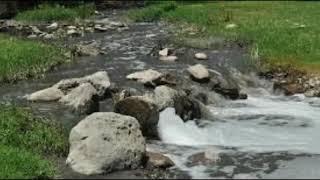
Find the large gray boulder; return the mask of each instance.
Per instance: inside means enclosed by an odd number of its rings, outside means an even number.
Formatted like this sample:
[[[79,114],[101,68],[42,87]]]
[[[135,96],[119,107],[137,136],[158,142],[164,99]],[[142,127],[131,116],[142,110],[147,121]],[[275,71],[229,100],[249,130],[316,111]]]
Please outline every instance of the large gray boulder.
[[[89,175],[107,173],[118,170],[135,169],[140,166],[145,155],[146,149],[145,139],[143,137],[140,130],[140,126],[138,122],[135,118],[111,112],[98,112],[87,117],[75,126],[71,131],[69,139],[70,145],[70,152],[66,161],[67,164],[75,171],[82,174]]]
[[[87,114],[98,111],[99,109],[99,105],[97,93],[98,93],[94,87],[89,83],[85,83],[71,90],[68,94],[61,98],[59,102],[60,102],[70,107],[75,111],[81,113],[87,113]]]
[[[26,95],[25,98],[29,101],[56,101],[63,97],[64,95],[64,93],[59,89],[55,87],[50,87],[45,89],[44,89],[33,93],[29,95]]]
[[[159,114],[157,106],[150,100],[149,101],[146,97],[140,96],[132,96],[123,99],[116,103],[114,107],[114,111],[118,113],[126,115],[131,116],[137,119],[141,127],[141,130],[144,136],[152,137],[156,137],[158,136],[157,131],[157,126],[159,119]]]

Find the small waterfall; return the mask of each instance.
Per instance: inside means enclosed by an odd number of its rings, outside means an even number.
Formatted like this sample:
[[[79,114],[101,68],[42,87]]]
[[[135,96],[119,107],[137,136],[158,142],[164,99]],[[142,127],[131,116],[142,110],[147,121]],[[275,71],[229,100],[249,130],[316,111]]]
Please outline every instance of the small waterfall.
[[[299,94],[294,96],[288,97],[281,95],[275,95],[271,93],[272,83],[261,80],[254,76],[244,76],[237,74],[236,78],[241,78],[240,85],[248,95],[248,99],[232,101],[226,100],[218,105],[209,106],[217,121],[196,120],[202,125],[191,120],[185,123],[175,113],[174,108],[168,108],[161,112],[158,128],[163,143],[175,145],[175,150],[168,152],[180,168],[189,172],[192,177],[196,178],[217,177],[207,172],[214,171],[216,166],[207,167],[202,165],[198,166],[187,167],[189,157],[194,153],[206,151],[210,147],[219,147],[222,149],[235,149],[235,153],[248,153],[252,156],[261,156],[258,154],[271,153],[268,158],[272,159],[275,153],[286,152],[285,157],[301,154],[316,155],[320,154],[320,144],[318,143],[320,126],[320,100],[316,98],[307,98],[303,95]],[[185,146],[198,149],[195,151],[187,151],[179,148]],[[238,177],[234,174],[229,177]]]

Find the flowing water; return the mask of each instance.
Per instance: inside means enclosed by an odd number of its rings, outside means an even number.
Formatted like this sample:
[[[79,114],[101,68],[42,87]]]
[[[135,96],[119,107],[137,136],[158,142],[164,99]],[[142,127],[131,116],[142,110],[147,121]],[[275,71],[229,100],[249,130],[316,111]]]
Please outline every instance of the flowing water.
[[[161,113],[159,125],[159,130],[163,144],[151,146],[152,149],[161,149],[166,153],[173,158],[180,168],[185,170],[194,178],[208,178],[213,177],[236,178],[320,178],[320,145],[319,140],[320,136],[319,132],[320,126],[320,100],[316,98],[307,98],[302,95],[298,95],[287,97],[280,95],[274,95],[267,90],[254,88],[248,90],[249,95],[247,100],[230,101],[226,100],[218,105],[211,106],[210,109],[217,119],[216,121],[209,121],[203,120],[183,122],[179,117],[175,115],[174,109],[168,108]],[[212,163],[202,163],[192,162],[192,155],[199,153],[205,152],[207,157],[212,159]]]
[[[185,123],[175,114],[174,109],[167,109],[161,112],[159,126],[161,141],[152,141],[148,143],[148,149],[165,153],[173,159],[177,168],[185,172],[194,178],[281,178],[299,178],[303,177],[314,178],[320,178],[320,145],[318,141],[320,137],[320,100],[316,98],[307,98],[302,95],[287,97],[271,92],[272,84],[249,74],[245,75],[235,74],[235,79],[241,84],[243,89],[249,94],[248,99],[231,101],[214,94],[213,104],[209,106],[216,119],[215,121],[201,120],[192,120]],[[1,85],[0,92],[2,101],[8,101],[31,107],[34,111],[62,122],[70,128],[82,119],[57,103],[26,103],[22,97],[26,94],[48,87],[65,78],[79,77],[93,73],[100,70],[107,70],[112,82],[124,87],[144,88],[141,84],[126,80],[125,75],[139,70],[151,68],[172,73],[176,75],[182,76],[184,71],[188,66],[199,62],[193,59],[194,52],[201,51],[206,52],[211,59],[200,62],[211,68],[220,72],[233,70],[225,67],[220,64],[226,64],[240,70],[246,66],[243,59],[248,59],[248,55],[239,47],[222,44],[220,49],[215,50],[186,48],[182,49],[182,53],[178,54],[180,60],[175,63],[167,63],[159,62],[156,57],[150,56],[151,50],[162,40],[166,37],[168,29],[166,24],[148,23],[138,23],[130,26],[129,30],[119,32],[115,31],[89,35],[79,40],[99,40],[109,54],[95,57],[82,57],[71,63],[63,65],[51,72],[47,73],[43,79],[32,79],[9,85]],[[111,111],[113,106],[109,99],[100,104],[101,111]],[[254,82],[249,85],[248,81]],[[69,43],[73,43],[72,38]]]

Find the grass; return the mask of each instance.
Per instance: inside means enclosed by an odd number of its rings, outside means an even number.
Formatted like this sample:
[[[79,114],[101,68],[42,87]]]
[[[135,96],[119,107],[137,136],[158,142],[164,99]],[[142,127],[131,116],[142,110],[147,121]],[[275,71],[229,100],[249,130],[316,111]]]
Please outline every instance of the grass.
[[[87,18],[93,14],[95,10],[95,8],[93,4],[85,4],[79,5],[75,7],[69,7],[69,8],[59,5],[55,4],[42,4],[40,5],[34,9],[20,12],[15,18],[16,20],[32,22],[43,21],[72,21],[78,18],[81,19]]]
[[[52,163],[42,159],[39,155],[35,155],[29,152],[15,148],[6,146],[0,145],[0,178],[3,179],[36,179],[34,178],[41,179],[54,177],[56,170]]]
[[[51,45],[47,45],[43,43],[31,41],[23,40],[5,35],[0,35],[0,82],[10,82],[30,77],[35,76],[44,72],[48,70],[54,66],[59,64],[65,61],[66,57],[64,57],[64,50]]]
[[[274,64],[294,64],[296,67],[319,71],[320,63],[320,12],[319,14],[320,3],[316,2],[295,2],[279,1],[257,2],[253,1],[229,2],[221,2],[182,3],[180,2],[176,8],[169,11],[158,11],[159,4],[149,6],[143,9],[131,11],[128,16],[135,21],[142,21],[145,19],[160,20],[164,20],[178,24],[185,23],[189,26],[194,26],[201,31],[200,37],[218,36],[226,38],[233,41],[242,40],[250,43],[252,51],[266,61],[263,62]],[[227,24],[237,24],[236,28],[226,29]]]
[[[43,118],[37,117],[28,111],[11,105],[0,105],[0,162],[0,179],[13,178],[52,178],[58,174],[57,169],[52,162],[45,159],[48,156],[63,156],[67,155],[68,143],[66,134],[60,126],[53,122]]]

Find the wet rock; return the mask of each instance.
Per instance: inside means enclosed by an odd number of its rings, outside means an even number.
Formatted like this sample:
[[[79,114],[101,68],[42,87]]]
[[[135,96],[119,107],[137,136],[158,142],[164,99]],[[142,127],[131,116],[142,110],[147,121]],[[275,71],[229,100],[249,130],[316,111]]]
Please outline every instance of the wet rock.
[[[91,83],[97,91],[97,94],[101,97],[103,97],[111,85],[110,79],[107,72],[105,71],[99,71],[91,75],[86,76],[82,79],[85,81]]]
[[[90,83],[96,90],[99,97],[103,98],[109,89],[111,85],[111,82],[107,72],[105,71],[98,71],[96,73],[79,78],[76,78],[64,79],[60,81],[56,84],[54,86],[66,93],[70,91],[72,89],[77,87],[82,84],[86,83]]]
[[[220,159],[219,154],[217,153],[213,150],[207,150],[207,151],[199,153],[193,155],[188,158],[190,162],[189,161],[189,166],[193,166],[204,165],[209,165],[216,164]]]
[[[30,35],[26,37],[29,39],[34,39],[38,37],[37,35],[33,34]]]
[[[86,113],[89,114],[93,112],[97,112],[99,110],[99,106],[97,94],[98,93],[94,87],[89,83],[84,83],[71,90],[68,94],[61,98],[59,102],[71,107],[73,110],[82,114]]]
[[[204,104],[197,100],[191,97],[185,96],[180,96],[176,98],[174,102],[174,107],[177,115],[179,115],[184,122],[189,121],[187,120],[203,119],[210,120],[214,120],[214,118],[212,115],[210,111]]]
[[[67,29],[72,30],[74,30],[78,28],[75,26],[67,26]]]
[[[196,59],[201,60],[207,60],[208,58],[208,56],[204,53],[196,53],[195,56]]]
[[[179,58],[176,56],[170,55],[172,56],[160,56],[159,59],[161,61],[170,62],[174,62]]]
[[[275,90],[279,89],[284,91],[284,94],[288,96],[293,95],[298,93],[302,93],[304,92],[304,88],[300,84],[296,84],[276,82],[275,84],[274,82],[274,90]]]
[[[151,83],[155,80],[161,78],[163,74],[159,72],[152,69],[148,69],[150,70],[141,71],[130,74],[125,77],[128,79],[133,80],[137,80],[137,81],[145,84],[147,83]]]
[[[196,64],[198,65],[191,66],[187,69],[191,76],[193,80],[197,81],[198,82],[208,82],[210,79],[210,77],[208,69],[204,66],[200,64]]]
[[[149,83],[146,85],[153,86],[156,87],[154,86],[165,85],[174,86],[178,83],[177,82],[176,76],[173,75],[169,73],[165,73],[167,74],[164,74],[158,78],[154,80],[150,83]]]
[[[69,139],[70,145],[70,152],[66,161],[67,164],[76,172],[87,175],[102,174],[108,173],[113,171],[135,169],[142,165],[142,161],[145,155],[146,144],[140,130],[140,126],[137,120],[133,117],[121,115],[116,113],[110,112],[103,113],[99,112],[100,113],[95,113],[87,117],[75,126],[71,131]]]
[[[110,29],[110,27],[104,26],[97,24],[99,25],[95,25],[94,28],[96,30],[103,32],[108,31],[106,30]]]
[[[167,86],[159,86],[155,88],[153,97],[152,97],[154,102],[157,106],[159,111],[161,111],[166,108],[169,107],[174,107],[174,102],[175,100],[179,95],[178,91]]]
[[[147,161],[147,166],[153,168],[162,168],[164,169],[169,168],[175,165],[173,161],[168,157],[162,154],[158,153],[151,152],[147,152],[147,156],[146,154],[148,160]]]
[[[43,32],[39,30],[36,26],[31,26],[32,32],[35,34],[39,34],[37,35],[42,34],[43,34]]]
[[[241,99],[243,99],[247,97],[247,95],[243,93],[240,93],[240,89],[235,81],[228,79],[228,80],[220,76],[218,76],[211,82],[213,83],[212,88],[215,92],[222,95],[223,96],[232,100]]]
[[[74,29],[69,29],[67,32],[67,35],[72,35],[70,36],[79,35],[81,34],[76,30]]]
[[[165,48],[161,50],[160,49],[159,54],[161,56],[168,56],[169,54],[169,49],[167,48]]]
[[[52,34],[47,34],[42,37],[45,39],[54,39],[56,37]]]
[[[57,22],[55,22],[46,27],[48,30],[57,30],[59,26]]]
[[[56,101],[63,97],[64,95],[64,93],[60,90],[59,89],[54,87],[50,87],[36,92],[29,95],[26,95],[25,98],[29,101]]]
[[[123,99],[116,103],[114,107],[114,111],[121,114],[131,116],[137,119],[141,127],[141,130],[144,136],[155,138],[158,136],[157,131],[157,126],[159,119],[159,113],[156,105],[151,102],[153,101],[149,101],[145,98],[141,96],[134,96]]]
[[[95,42],[88,44],[80,44],[76,45],[76,53],[80,56],[96,56],[100,54],[100,52],[98,48],[97,49],[98,44]]]
[[[320,90],[314,89],[309,89],[311,90],[308,90],[303,94],[307,97],[320,97]]]

